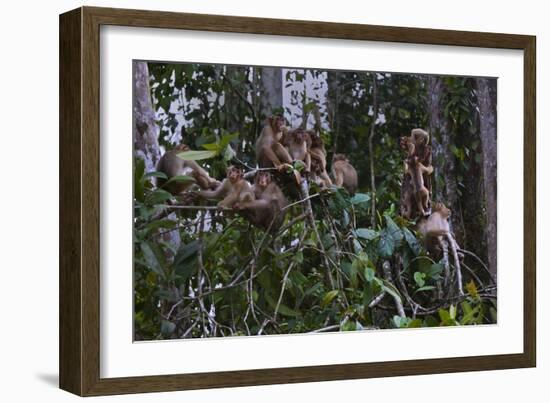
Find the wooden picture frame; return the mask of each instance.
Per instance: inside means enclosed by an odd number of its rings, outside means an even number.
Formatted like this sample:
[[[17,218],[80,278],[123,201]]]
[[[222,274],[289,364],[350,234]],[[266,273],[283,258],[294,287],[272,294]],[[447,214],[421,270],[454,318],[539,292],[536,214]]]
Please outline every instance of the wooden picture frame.
[[[536,41],[534,36],[334,23],[148,11],[84,7],[60,15],[60,388],[82,396],[100,395],[319,381],[532,367],[536,365],[536,293],[535,280],[536,258],[536,143],[535,135]],[[100,28],[107,25],[309,37],[507,49],[516,49],[524,51],[524,233],[523,304],[524,308],[523,353],[496,355],[282,368],[115,378],[100,378],[99,252],[100,238],[99,212],[100,196],[99,148],[100,79]]]

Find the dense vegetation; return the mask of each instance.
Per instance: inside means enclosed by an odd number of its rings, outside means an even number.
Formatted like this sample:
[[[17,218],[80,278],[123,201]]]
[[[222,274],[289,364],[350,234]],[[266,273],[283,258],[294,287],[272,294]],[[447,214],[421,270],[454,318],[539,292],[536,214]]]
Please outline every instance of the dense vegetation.
[[[135,340],[289,333],[496,323],[496,254],[492,231],[497,219],[490,207],[496,184],[494,169],[497,142],[490,125],[496,110],[493,80],[459,77],[432,77],[410,74],[300,70],[188,64],[135,63],[134,70],[135,111],[134,258]],[[346,153],[359,174],[359,192],[352,196],[337,187],[326,193],[311,183],[307,200],[289,182],[282,185],[291,202],[283,228],[271,234],[255,227],[239,215],[218,211],[207,202],[181,210],[182,200],[155,186],[155,165],[164,150],[168,150],[183,141],[193,149],[205,151],[197,156],[212,176],[222,180],[228,164],[237,164],[249,171],[256,167],[254,144],[267,115],[281,111],[292,126],[312,127],[314,109],[321,110],[321,133],[328,152],[328,162],[334,153]],[[398,140],[417,126],[430,131],[435,172],[432,178],[433,200],[442,201],[453,210],[451,226],[461,248],[464,297],[456,293],[456,274],[445,288],[441,280],[448,256],[428,254],[414,224],[398,215],[404,156]]]

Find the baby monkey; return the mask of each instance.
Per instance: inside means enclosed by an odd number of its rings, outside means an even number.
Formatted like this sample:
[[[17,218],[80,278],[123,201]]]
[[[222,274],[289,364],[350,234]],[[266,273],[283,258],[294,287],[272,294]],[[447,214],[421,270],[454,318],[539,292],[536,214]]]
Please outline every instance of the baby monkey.
[[[243,173],[242,169],[234,166],[229,166],[227,169],[227,176],[216,190],[205,190],[196,192],[197,196],[207,199],[222,200],[218,203],[218,207],[223,208],[234,208],[236,204],[249,202],[255,200],[254,192],[251,184],[243,178]]]

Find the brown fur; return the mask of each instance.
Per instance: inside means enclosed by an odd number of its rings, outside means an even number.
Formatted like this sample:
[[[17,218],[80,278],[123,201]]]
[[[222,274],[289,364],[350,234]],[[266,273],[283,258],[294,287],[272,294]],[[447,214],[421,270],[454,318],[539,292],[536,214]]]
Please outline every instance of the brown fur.
[[[274,167],[280,170],[284,169],[285,165],[283,164],[290,164],[292,160],[286,149],[281,143],[283,139],[283,134],[286,129],[284,126],[284,118],[279,115],[268,117],[266,124],[262,130],[256,142],[255,146],[257,162],[260,167]]]
[[[166,182],[173,177],[181,175],[186,175],[194,178],[198,186],[202,189],[210,189],[219,186],[220,182],[215,179],[210,177],[207,171],[202,168],[197,162],[193,161],[184,160],[178,157],[177,154],[185,151],[189,151],[189,147],[185,144],[180,144],[172,150],[168,151],[162,156],[157,165],[156,170],[165,174],[169,179],[157,178],[157,186],[166,190],[175,195],[177,195],[189,189],[194,184],[191,182],[172,182],[166,185]]]
[[[356,192],[358,184],[358,177],[357,173],[355,169],[349,162],[348,158],[343,154],[335,154],[333,158],[332,170],[332,174],[334,178],[334,182],[337,187],[344,187],[352,196]]]

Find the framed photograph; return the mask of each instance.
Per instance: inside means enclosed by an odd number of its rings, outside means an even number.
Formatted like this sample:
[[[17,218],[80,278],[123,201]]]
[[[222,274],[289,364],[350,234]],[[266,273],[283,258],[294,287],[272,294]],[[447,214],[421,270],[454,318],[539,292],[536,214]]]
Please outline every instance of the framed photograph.
[[[60,15],[60,388],[84,396],[531,367],[536,365],[535,278],[536,259],[535,36],[83,7]]]

